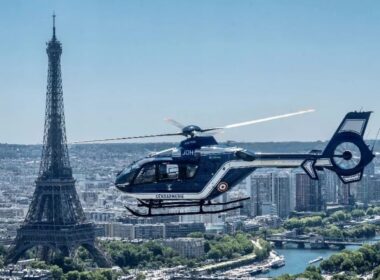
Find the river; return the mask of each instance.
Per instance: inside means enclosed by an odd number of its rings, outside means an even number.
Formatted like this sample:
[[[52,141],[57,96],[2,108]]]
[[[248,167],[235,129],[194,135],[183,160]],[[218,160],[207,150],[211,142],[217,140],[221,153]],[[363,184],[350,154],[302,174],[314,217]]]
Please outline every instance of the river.
[[[264,277],[274,277],[279,276],[283,274],[293,274],[302,273],[307,267],[309,265],[308,262],[317,258],[321,256],[326,259],[333,254],[337,253],[341,250],[320,249],[322,250],[312,249],[307,249],[289,248],[285,247],[281,249],[275,249],[279,254],[285,256],[285,266],[277,269],[272,269],[267,273],[261,275]],[[375,242],[380,240],[380,236],[377,236],[372,239],[368,240],[369,243]],[[346,249],[353,250],[358,248],[361,246],[347,246]],[[319,262],[312,264],[318,266]]]

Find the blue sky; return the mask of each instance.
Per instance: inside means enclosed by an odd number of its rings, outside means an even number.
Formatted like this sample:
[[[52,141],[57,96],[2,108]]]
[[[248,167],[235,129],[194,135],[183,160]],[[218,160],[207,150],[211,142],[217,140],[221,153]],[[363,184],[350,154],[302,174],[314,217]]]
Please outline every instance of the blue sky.
[[[57,36],[63,45],[62,71],[68,141],[168,132],[177,131],[162,120],[168,116],[186,124],[193,123],[202,127],[217,126],[310,108],[318,109],[316,113],[238,129],[232,129],[220,136],[219,140],[262,141],[311,140],[328,139],[346,112],[361,108],[375,111],[369,126],[369,137],[374,137],[380,124],[380,1],[323,0],[319,1],[253,0],[249,1],[201,0],[175,1],[150,0],[122,1],[39,1],[1,0],[0,8],[0,143],[42,143],[47,69],[46,43],[51,37],[51,15],[54,10],[57,15]]]

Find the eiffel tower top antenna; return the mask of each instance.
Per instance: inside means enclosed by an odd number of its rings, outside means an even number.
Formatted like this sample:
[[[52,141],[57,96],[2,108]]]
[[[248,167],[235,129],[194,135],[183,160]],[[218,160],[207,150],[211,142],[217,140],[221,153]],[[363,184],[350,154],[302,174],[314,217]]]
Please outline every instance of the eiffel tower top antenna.
[[[55,40],[56,39],[56,35],[55,22],[56,15],[54,11],[52,16],[53,20],[53,39]]]
[[[53,13],[53,38],[48,42],[46,51],[48,56],[48,74],[46,100],[44,137],[41,162],[40,167],[39,179],[72,179],[72,171],[70,165],[67,145],[66,134],[64,109],[61,70],[60,62],[62,51],[62,44],[56,39],[55,13]]]

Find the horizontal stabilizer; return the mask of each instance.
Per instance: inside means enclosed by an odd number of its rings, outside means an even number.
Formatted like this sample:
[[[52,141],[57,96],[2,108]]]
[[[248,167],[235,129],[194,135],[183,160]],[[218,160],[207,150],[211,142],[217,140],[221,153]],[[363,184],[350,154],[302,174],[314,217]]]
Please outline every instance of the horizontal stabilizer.
[[[315,160],[311,160],[311,159],[309,160],[305,160],[302,164],[301,166],[306,173],[311,179],[316,180],[318,179],[318,176],[314,164],[315,166]]]

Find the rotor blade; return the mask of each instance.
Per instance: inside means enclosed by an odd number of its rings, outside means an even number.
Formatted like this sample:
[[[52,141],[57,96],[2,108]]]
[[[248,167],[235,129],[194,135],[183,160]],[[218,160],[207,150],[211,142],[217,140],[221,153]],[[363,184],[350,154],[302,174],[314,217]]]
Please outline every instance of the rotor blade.
[[[211,130],[202,130],[201,135],[204,136],[214,136],[219,134],[223,134],[225,132],[221,129],[213,129]]]
[[[281,115],[274,116],[261,119],[254,120],[237,123],[224,126],[225,127],[219,127],[207,129],[201,130],[205,132],[208,131],[222,129],[226,129],[240,127],[255,124],[270,121],[279,119],[286,118],[290,117],[307,113],[310,113],[315,111],[315,109],[307,109],[309,110],[304,110],[292,113],[285,114]]]
[[[165,121],[182,130],[182,129],[186,126],[172,119],[168,118],[166,118]]]
[[[111,141],[128,140],[134,139],[151,138],[156,137],[175,136],[180,136],[184,135],[180,132],[181,133],[169,133],[165,134],[147,135],[143,136],[125,137],[114,138],[102,139],[93,140],[79,141],[73,142],[70,144],[79,144],[86,143],[103,142]]]

